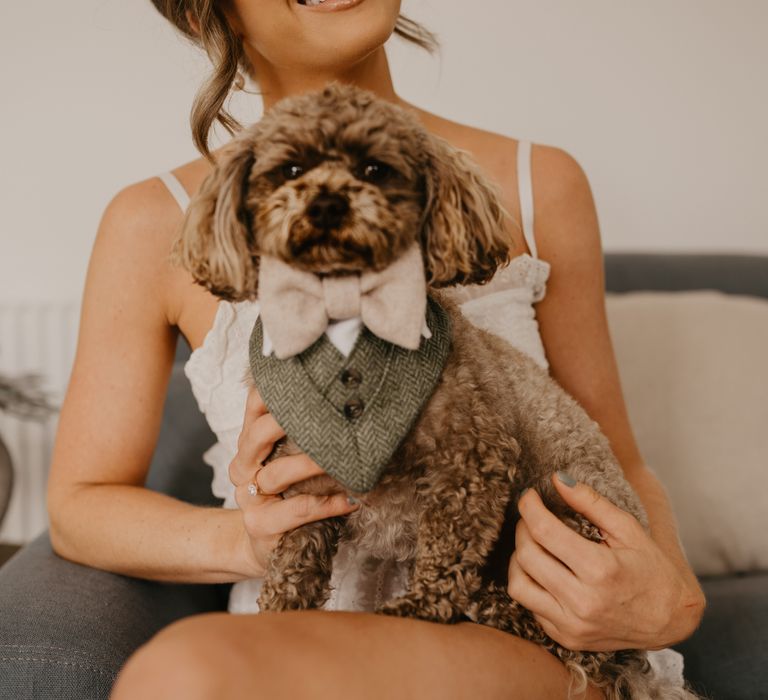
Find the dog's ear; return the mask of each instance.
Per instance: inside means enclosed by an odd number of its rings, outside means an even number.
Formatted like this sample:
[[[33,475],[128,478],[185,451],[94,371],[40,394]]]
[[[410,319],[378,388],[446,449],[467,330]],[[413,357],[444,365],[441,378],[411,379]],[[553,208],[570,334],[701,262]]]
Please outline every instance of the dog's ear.
[[[243,140],[225,155],[203,182],[198,193],[193,197],[185,215],[180,238],[175,242],[171,255],[172,261],[188,270],[196,281],[216,295],[231,302],[255,298],[258,278],[258,258],[250,213],[246,205],[250,174],[255,163],[254,144],[249,140]]]
[[[504,218],[507,214],[502,206],[497,188],[488,181],[472,158],[464,151],[456,149],[439,137],[427,133],[424,144],[427,158],[425,216],[422,228],[422,245],[428,284],[434,288],[463,284],[481,284],[490,280],[498,267],[509,261],[512,242],[505,229]]]

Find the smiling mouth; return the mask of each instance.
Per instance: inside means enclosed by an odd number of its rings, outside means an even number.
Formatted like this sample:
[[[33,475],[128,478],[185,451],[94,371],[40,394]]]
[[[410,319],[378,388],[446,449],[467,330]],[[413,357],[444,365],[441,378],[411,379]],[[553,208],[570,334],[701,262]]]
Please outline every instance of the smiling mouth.
[[[295,0],[299,5],[310,8],[322,8],[325,10],[341,10],[359,4],[363,0]]]

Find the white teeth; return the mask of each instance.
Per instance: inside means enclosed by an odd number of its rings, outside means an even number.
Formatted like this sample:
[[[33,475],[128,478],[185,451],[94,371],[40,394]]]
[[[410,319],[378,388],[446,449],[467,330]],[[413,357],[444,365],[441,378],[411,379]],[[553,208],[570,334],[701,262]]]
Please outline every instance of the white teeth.
[[[304,0],[304,4],[308,6],[316,6],[321,4],[326,1],[324,0]]]

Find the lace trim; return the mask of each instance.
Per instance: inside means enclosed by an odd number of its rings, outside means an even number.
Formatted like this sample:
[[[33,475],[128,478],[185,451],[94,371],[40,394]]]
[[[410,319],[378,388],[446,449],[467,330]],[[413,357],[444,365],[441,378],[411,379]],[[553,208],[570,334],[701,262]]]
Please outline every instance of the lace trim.
[[[231,303],[220,299],[217,305],[213,323],[200,346],[193,351],[184,366],[184,373],[189,380],[200,410],[207,415],[214,393],[222,386],[233,380],[237,384],[242,384],[243,388],[247,359],[229,352],[229,344],[233,343],[238,347],[247,347],[248,339],[244,337],[244,328],[251,328],[259,313],[259,306],[256,301]]]
[[[669,680],[679,685],[680,689],[684,687],[684,656],[672,648],[664,648],[666,649],[647,651],[647,658],[657,677]]]
[[[450,290],[453,299],[460,304],[473,299],[495,292],[511,288],[525,287],[532,291],[532,303],[536,303],[544,298],[546,291],[546,283],[549,277],[551,268],[550,264],[542,259],[533,257],[528,252],[515,257],[504,267],[498,269],[491,281],[484,285],[468,285],[454,288]]]
[[[229,335],[228,331],[235,319],[231,304],[219,299],[212,326],[205,336],[202,344],[191,352],[190,356],[184,366],[184,374],[189,379],[200,410],[205,413],[209,405],[213,390],[223,382],[223,363],[203,361],[203,356],[213,353],[217,357],[225,357]]]

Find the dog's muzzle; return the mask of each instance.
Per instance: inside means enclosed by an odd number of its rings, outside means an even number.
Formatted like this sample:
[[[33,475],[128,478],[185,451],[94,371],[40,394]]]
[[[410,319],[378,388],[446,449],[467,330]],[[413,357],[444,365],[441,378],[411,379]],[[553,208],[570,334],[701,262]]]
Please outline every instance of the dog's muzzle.
[[[350,208],[349,200],[345,197],[336,193],[320,192],[308,206],[306,210],[306,214],[311,223],[318,229],[328,230],[332,230],[340,228]]]

